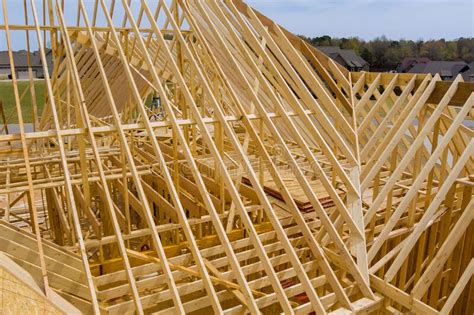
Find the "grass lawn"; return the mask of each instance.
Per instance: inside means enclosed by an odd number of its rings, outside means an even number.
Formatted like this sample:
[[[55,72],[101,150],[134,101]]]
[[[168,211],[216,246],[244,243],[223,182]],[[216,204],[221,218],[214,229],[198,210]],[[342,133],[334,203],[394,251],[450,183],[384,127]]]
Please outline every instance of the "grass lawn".
[[[13,90],[13,85],[11,81],[0,81],[0,99],[3,103],[4,112],[8,123],[18,123],[18,120]],[[32,101],[31,94],[29,90],[29,81],[18,81],[18,88],[20,97],[24,94],[23,98],[21,100],[21,105],[23,117],[25,123],[31,123],[33,119]],[[36,101],[38,109],[38,113],[40,116],[44,105],[44,97],[45,93],[44,84],[44,80],[35,80],[34,83],[36,97]],[[3,122],[0,118],[0,123],[4,123]]]

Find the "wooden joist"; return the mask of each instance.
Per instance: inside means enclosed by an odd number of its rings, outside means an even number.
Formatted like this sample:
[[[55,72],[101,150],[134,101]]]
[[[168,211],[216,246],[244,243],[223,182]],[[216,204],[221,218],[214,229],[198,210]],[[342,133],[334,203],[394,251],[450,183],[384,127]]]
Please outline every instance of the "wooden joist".
[[[474,312],[473,259],[474,132],[473,127],[474,84],[457,78],[452,82],[441,81],[440,76],[384,73],[351,73],[310,45],[240,0],[147,0],[73,1],[47,0],[42,7],[32,0],[23,2],[25,25],[9,24],[10,4],[2,0],[3,19],[0,36],[6,38],[15,103],[5,105],[0,94],[0,106],[13,105],[12,114],[2,112],[0,131],[0,250],[30,273],[45,293],[56,291],[83,312],[106,313],[259,313],[376,314],[380,313],[461,314]],[[25,47],[37,42],[44,73],[44,99],[37,99],[39,83],[33,79],[31,63],[26,88],[16,77],[11,38],[26,35]],[[26,111],[33,112],[32,130],[24,118]],[[18,132],[13,131],[8,119],[18,121]],[[47,53],[53,56],[53,66],[48,68]],[[33,100],[30,108],[25,105],[28,95]],[[52,51],[46,49],[45,40],[50,40]],[[73,10],[77,19],[69,19]]]

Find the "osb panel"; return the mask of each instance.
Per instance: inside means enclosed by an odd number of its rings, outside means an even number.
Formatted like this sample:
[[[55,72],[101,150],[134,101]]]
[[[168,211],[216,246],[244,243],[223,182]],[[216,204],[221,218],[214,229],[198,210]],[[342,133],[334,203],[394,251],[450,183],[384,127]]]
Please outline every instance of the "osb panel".
[[[47,315],[64,314],[55,307],[44,297],[40,295],[24,284],[11,274],[4,269],[0,267],[0,314],[4,315],[29,314],[49,314]]]

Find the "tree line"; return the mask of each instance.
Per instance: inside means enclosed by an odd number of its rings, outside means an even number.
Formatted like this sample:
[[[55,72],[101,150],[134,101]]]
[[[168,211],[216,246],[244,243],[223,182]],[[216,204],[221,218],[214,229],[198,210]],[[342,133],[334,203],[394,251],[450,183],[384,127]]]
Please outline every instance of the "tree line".
[[[334,38],[326,35],[324,36],[311,38],[300,36],[315,46],[337,46],[343,49],[352,49],[370,64],[371,69],[382,71],[394,70],[401,61],[406,57],[425,57],[431,60],[456,61],[464,61],[468,63],[474,62],[474,38],[461,38],[454,40],[447,40],[443,39],[426,41],[420,40],[415,41],[411,40],[392,40],[382,36],[369,41],[366,41],[357,37],[345,38]]]

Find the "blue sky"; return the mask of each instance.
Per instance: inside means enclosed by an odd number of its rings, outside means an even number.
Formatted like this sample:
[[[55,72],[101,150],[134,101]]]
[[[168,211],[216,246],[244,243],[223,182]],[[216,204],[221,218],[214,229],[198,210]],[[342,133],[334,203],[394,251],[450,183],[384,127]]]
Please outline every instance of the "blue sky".
[[[279,0],[247,0],[248,3],[292,32],[312,37],[326,35],[337,37],[347,37],[356,36],[366,39],[372,39],[378,36],[384,35],[392,39],[437,39],[441,38],[452,39],[463,37],[474,37],[474,0],[293,0],[289,1]]]
[[[294,33],[312,37],[326,35],[337,37],[349,37],[356,36],[367,40],[384,35],[391,39],[400,39],[425,40],[442,38],[451,39],[462,37],[474,37],[474,0],[246,0],[246,2]],[[6,0],[10,24],[24,24],[22,0]],[[76,1],[65,0],[66,5],[65,14],[68,25],[74,25],[77,7]],[[25,49],[25,32],[12,32],[13,49]],[[0,50],[6,50],[5,33],[0,31]],[[92,16],[93,0],[84,0],[88,8],[89,16]],[[32,48],[36,48],[36,35],[31,31],[30,36]],[[115,24],[120,25],[123,12],[114,16]],[[139,7],[139,1],[132,0],[132,10],[137,12]],[[35,0],[40,17],[42,0]],[[0,24],[3,24],[3,13],[0,8]],[[99,16],[99,20],[105,24],[105,20]],[[148,0],[150,4],[156,0]],[[110,4],[110,0],[105,1]]]

